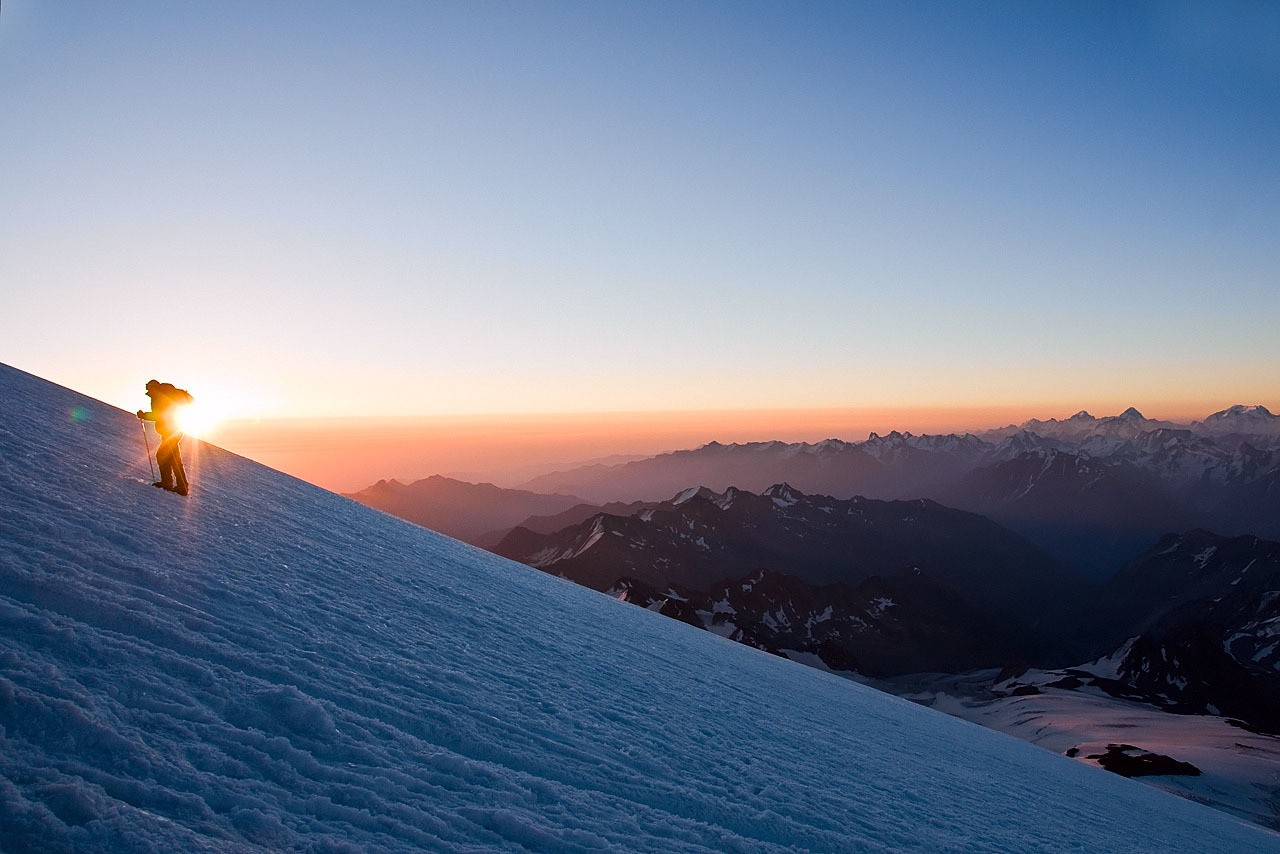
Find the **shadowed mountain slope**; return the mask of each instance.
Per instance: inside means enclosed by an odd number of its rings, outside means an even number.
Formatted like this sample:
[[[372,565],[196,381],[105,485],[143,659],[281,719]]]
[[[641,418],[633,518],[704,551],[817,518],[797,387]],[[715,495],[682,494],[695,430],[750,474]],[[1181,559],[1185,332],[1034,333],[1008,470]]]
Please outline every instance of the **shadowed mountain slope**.
[[[622,576],[660,587],[671,583],[702,591],[717,581],[740,578],[761,567],[814,584],[853,583],[915,567],[956,591],[962,599],[993,611],[1036,613],[1076,589],[1073,577],[1045,553],[1018,535],[979,515],[946,507],[928,500],[887,501],[859,498],[844,500],[804,493],[779,483],[758,494],[732,488],[721,494],[707,488],[689,490],[632,516],[601,514],[552,534],[540,534],[519,527],[495,547],[499,553],[600,590],[607,590]]]
[[[382,480],[367,488],[346,496],[358,502],[414,523],[483,547],[495,544],[484,535],[507,530],[531,516],[558,514],[582,503],[577,497],[555,494],[547,495],[522,490],[504,489],[488,483],[475,484],[435,475],[407,484],[394,480]]]

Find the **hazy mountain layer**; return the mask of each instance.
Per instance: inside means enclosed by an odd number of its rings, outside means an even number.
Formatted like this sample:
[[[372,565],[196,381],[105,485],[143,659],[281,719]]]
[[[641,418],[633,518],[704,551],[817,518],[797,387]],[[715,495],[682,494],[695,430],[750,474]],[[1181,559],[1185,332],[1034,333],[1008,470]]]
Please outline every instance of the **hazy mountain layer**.
[[[522,490],[503,489],[492,484],[473,484],[437,475],[407,484],[394,480],[383,480],[365,489],[347,496],[363,504],[459,539],[483,546],[494,545],[502,533],[530,516],[559,513],[581,503],[581,499],[565,495],[545,495]],[[499,532],[493,538],[485,536]]]
[[[1079,570],[1100,578],[1161,535],[1200,526],[1221,532],[1280,538],[1280,419],[1262,407],[1237,406],[1184,426],[1146,418],[1132,408],[1117,416],[1098,418],[1083,412],[1064,420],[1033,421],[976,435],[917,436],[895,432],[854,443],[832,439],[814,444],[772,442],[726,445],[717,443],[616,466],[562,472],[530,482],[529,489],[569,491],[593,501],[659,501],[689,486],[758,491],[783,481],[803,492],[845,498],[860,496],[885,499],[932,498],[948,505],[979,512],[1031,538]]]

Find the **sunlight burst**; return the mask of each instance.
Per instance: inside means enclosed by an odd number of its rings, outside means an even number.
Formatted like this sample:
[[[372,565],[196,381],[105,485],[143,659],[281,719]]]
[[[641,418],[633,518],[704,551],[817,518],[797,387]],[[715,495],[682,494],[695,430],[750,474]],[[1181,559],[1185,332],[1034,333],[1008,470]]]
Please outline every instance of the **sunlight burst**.
[[[178,414],[178,423],[185,434],[206,439],[217,433],[224,424],[235,419],[255,416],[261,411],[257,401],[243,388],[232,388],[219,383],[215,380],[196,377],[188,380],[186,387],[192,392],[193,402],[183,407]]]
[[[185,434],[196,437],[206,437],[215,431],[222,418],[215,407],[197,400],[197,401],[180,409],[177,415],[177,421],[181,431]]]

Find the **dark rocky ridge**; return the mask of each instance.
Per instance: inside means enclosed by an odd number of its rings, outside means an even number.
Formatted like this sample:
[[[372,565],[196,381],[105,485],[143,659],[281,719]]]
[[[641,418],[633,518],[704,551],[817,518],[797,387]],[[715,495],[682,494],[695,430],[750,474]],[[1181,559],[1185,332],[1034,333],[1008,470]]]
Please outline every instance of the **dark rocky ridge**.
[[[851,584],[915,568],[949,588],[968,605],[1034,622],[1079,587],[1075,579],[1049,556],[1018,535],[981,516],[927,501],[842,500],[805,494],[779,483],[760,495],[740,490],[691,490],[630,517],[602,514],[549,536],[517,528],[494,549],[499,553],[600,590],[608,590],[620,578],[633,578],[657,589],[672,585],[705,592],[722,579],[740,578],[758,569],[769,569],[812,585]]]
[[[874,676],[887,676],[926,671],[956,671],[1000,665],[1035,653],[1032,636],[1001,618],[966,605],[957,595],[918,571],[869,578],[856,585],[812,586],[795,578],[762,570],[740,579],[722,582],[706,592],[669,587],[662,591],[633,579],[622,579],[607,592],[621,599],[774,654],[804,653],[816,656],[830,669]]]

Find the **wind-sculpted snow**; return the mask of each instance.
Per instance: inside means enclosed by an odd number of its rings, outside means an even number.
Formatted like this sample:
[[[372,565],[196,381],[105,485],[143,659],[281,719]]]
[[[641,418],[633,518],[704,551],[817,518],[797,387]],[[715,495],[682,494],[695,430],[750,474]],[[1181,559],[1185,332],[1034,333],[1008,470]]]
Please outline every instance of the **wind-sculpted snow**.
[[[0,366],[0,847],[5,851],[437,850],[442,851],[1122,850],[1127,851],[1278,850],[1280,839],[1218,813],[834,677],[743,647],[409,525],[205,445],[187,447],[194,492],[188,500],[150,487],[138,424],[129,415]]]

